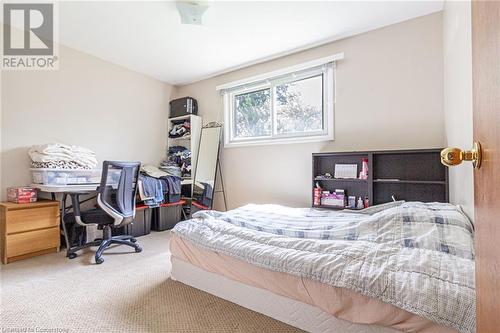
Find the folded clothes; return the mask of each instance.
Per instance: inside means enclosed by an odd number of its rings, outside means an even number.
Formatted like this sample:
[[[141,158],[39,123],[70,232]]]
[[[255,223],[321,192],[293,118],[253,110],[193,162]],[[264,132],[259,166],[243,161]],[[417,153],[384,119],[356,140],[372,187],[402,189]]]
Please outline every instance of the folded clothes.
[[[80,166],[80,168],[87,169],[91,169],[96,167],[98,163],[94,152],[86,148],[77,146],[73,146],[57,143],[49,143],[51,144],[35,145],[29,149],[28,154],[33,162],[49,163],[50,162],[71,162]]]
[[[33,168],[42,169],[55,169],[76,170],[90,170],[91,168],[87,166],[83,166],[75,162],[71,161],[62,161],[40,162],[36,162],[32,161],[31,163],[31,167]]]
[[[44,154],[63,153],[71,154],[76,153],[95,156],[95,154],[93,151],[87,148],[76,146],[70,146],[65,144],[57,143],[48,143],[50,144],[37,145],[33,145],[30,150],[34,150]]]
[[[169,137],[172,138],[176,138],[188,135],[190,134],[190,122],[186,121],[182,121],[184,122],[177,123],[173,125],[169,133]]]
[[[158,178],[169,175],[169,173],[161,170],[158,168],[152,165],[142,165],[141,167],[141,171],[151,177]]]
[[[160,169],[165,172],[173,176],[179,177],[183,177],[182,176],[181,168],[177,166],[160,166]]]
[[[171,146],[173,147],[169,147],[168,152],[171,155],[184,152],[187,151],[189,151],[189,149],[183,146]]]
[[[186,178],[191,176],[191,152],[188,148],[181,146],[173,146],[169,147],[167,157],[160,165],[160,169],[173,175]]]

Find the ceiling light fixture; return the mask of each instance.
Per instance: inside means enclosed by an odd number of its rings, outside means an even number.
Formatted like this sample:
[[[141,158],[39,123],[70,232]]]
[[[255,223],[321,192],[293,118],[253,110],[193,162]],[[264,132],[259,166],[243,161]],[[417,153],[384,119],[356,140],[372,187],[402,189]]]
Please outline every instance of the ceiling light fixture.
[[[204,1],[195,1],[176,1],[176,5],[180,15],[181,19],[181,23],[183,24],[202,25],[202,16],[209,7],[208,2]]]

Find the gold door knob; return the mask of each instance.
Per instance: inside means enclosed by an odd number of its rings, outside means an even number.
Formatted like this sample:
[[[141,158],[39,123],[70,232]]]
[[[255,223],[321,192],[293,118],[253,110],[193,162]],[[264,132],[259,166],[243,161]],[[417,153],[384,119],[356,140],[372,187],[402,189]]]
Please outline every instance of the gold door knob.
[[[473,149],[468,151],[463,151],[458,148],[446,148],[442,150],[440,154],[441,156],[441,161],[443,165],[449,166],[453,166],[458,165],[462,163],[462,161],[473,161],[473,168],[479,169],[481,165],[482,157],[482,153],[481,146],[479,142],[474,142]]]

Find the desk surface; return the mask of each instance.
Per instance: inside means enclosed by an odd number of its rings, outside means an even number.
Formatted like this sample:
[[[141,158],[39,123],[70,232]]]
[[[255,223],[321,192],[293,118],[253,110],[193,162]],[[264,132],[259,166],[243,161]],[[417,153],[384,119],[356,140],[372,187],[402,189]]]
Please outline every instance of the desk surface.
[[[99,185],[99,184],[72,185],[49,185],[35,184],[31,184],[31,188],[32,187],[36,188],[43,192],[58,193],[80,192],[84,192],[95,191]]]

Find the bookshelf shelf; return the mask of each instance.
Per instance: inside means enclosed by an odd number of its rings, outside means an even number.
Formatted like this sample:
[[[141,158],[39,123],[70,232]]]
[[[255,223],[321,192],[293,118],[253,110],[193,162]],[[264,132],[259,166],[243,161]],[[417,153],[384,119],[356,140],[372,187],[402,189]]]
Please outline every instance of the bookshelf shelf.
[[[420,150],[403,150],[383,151],[343,152],[319,153],[312,154],[312,192],[317,182],[324,191],[332,192],[338,189],[345,190],[346,195],[359,197],[368,198],[370,205],[379,204],[392,201],[392,195],[398,200],[432,202],[448,202],[448,169],[440,163],[440,149],[422,149]],[[316,177],[325,173],[334,174],[335,164],[358,164],[358,174],[361,169],[363,158],[368,159],[369,172],[368,179],[317,179]],[[314,208],[323,208],[338,209],[340,208],[321,205]]]

